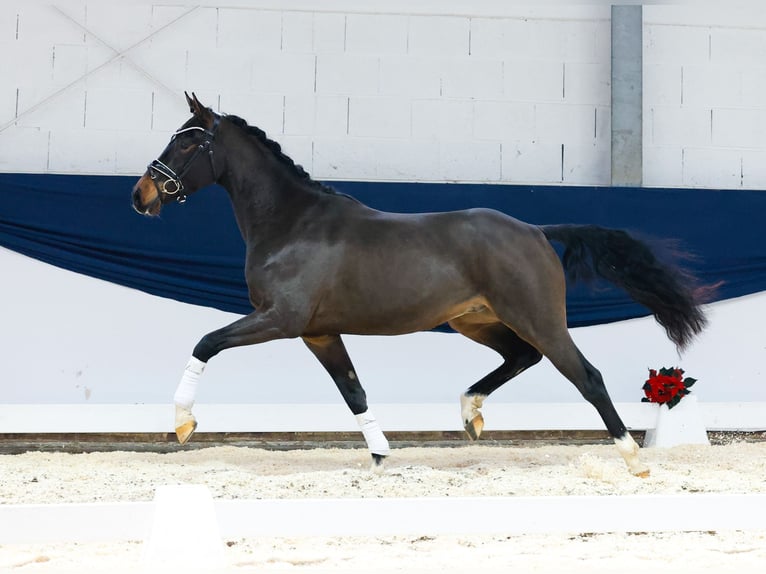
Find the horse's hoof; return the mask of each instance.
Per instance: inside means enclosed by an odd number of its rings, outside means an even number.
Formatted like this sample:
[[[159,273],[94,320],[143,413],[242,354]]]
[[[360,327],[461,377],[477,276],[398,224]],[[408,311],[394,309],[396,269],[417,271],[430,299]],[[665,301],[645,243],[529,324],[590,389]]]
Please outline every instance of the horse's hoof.
[[[464,427],[466,432],[471,440],[478,440],[482,432],[484,425],[483,415],[479,414],[470,421],[466,423]]]
[[[186,444],[196,429],[197,427],[197,420],[191,420],[175,428],[175,432],[178,440],[181,445]]]
[[[189,409],[176,405],[175,414],[175,433],[180,444],[186,444],[198,426],[196,419]]]
[[[649,477],[651,472],[649,468],[647,467],[633,471],[632,472],[633,475],[640,478],[647,478]]]
[[[370,469],[373,473],[377,474],[381,474],[384,469],[384,461],[387,455],[382,455],[374,453],[371,453],[372,461]]]

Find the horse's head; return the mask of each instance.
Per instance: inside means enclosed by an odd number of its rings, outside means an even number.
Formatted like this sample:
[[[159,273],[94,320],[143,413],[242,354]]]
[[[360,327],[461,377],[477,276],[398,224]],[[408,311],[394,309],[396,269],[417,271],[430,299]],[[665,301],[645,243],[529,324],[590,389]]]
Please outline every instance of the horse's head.
[[[152,216],[158,215],[163,205],[172,201],[184,202],[187,196],[199,189],[215,182],[218,177],[216,166],[217,159],[213,154],[214,139],[221,117],[201,104],[193,92],[191,97],[186,93],[186,99],[193,117],[174,133],[169,143],[160,156],[149,164],[146,171],[135,185],[132,194],[133,207],[139,213]]]

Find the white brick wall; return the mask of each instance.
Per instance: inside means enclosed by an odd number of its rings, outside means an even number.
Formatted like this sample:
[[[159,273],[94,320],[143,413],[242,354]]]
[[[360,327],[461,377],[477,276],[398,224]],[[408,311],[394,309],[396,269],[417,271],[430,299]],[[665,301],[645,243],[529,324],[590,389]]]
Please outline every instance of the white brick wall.
[[[766,16],[755,4],[750,10],[740,7],[704,5],[686,8],[679,6],[644,6],[644,185],[765,189],[766,172],[758,163],[766,153]]]
[[[460,12],[430,3],[431,12],[381,5],[347,12],[349,4],[321,3],[315,13],[260,1],[258,9],[211,0],[198,7],[153,5],[149,2],[102,5],[93,1],[61,7],[13,2],[0,5],[0,170],[139,174],[188,115],[181,91],[192,90],[216,110],[236,114],[261,127],[321,179],[364,179],[608,185],[610,177],[610,11],[608,6],[499,6]],[[646,5],[644,9],[644,177],[645,185],[766,188],[766,169],[759,163],[766,151],[766,16],[746,9]]]

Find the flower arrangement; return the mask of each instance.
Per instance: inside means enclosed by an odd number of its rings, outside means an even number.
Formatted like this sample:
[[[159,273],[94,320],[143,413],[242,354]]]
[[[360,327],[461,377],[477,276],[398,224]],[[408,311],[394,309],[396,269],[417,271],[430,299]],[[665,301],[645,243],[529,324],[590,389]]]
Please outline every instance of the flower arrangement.
[[[689,389],[697,380],[690,377],[683,378],[684,370],[677,368],[662,368],[658,371],[653,369],[649,369],[649,376],[642,388],[646,396],[642,398],[642,402],[649,402],[661,404],[667,404],[669,410],[679,403],[683,397],[690,393]]]

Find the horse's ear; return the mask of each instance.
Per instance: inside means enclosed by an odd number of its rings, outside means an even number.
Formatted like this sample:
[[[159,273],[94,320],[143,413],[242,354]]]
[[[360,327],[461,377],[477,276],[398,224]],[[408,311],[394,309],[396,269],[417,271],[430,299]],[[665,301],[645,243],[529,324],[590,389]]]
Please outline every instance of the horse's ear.
[[[194,114],[195,112],[194,102],[187,92],[186,91],[184,92],[187,104],[189,106],[190,112]]]
[[[190,98],[188,93],[184,92],[191,113],[200,118],[204,119],[210,112],[198,99],[195,93],[193,91]]]

